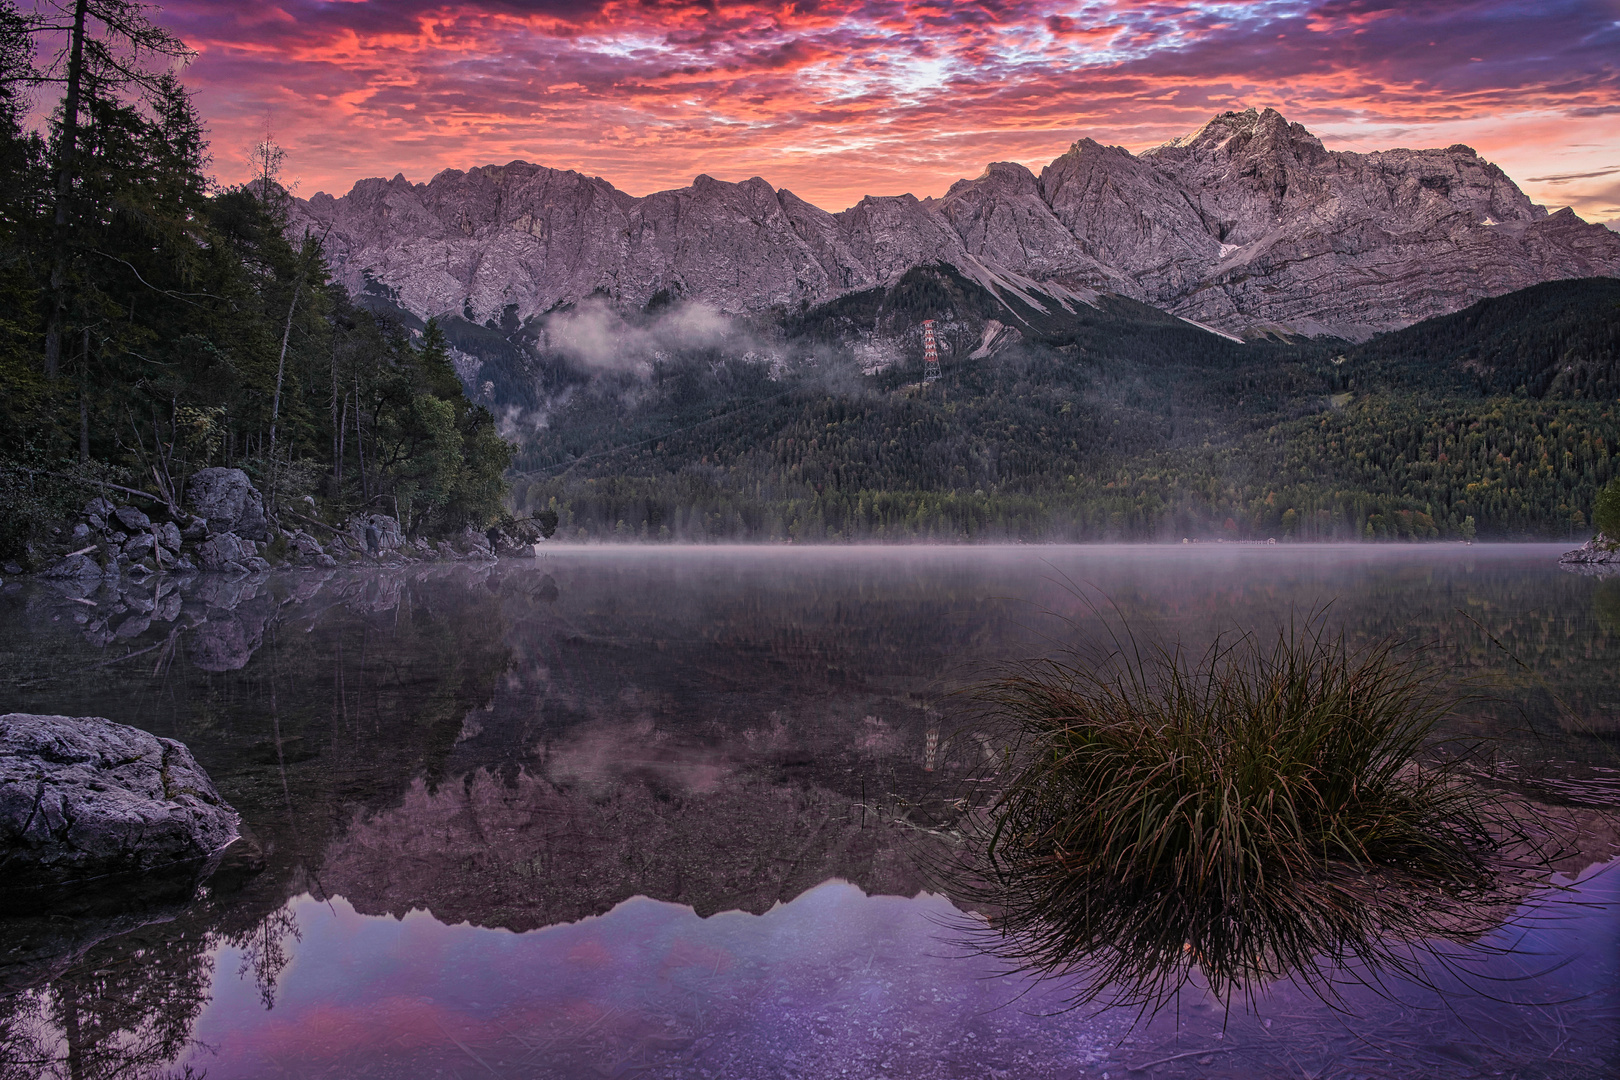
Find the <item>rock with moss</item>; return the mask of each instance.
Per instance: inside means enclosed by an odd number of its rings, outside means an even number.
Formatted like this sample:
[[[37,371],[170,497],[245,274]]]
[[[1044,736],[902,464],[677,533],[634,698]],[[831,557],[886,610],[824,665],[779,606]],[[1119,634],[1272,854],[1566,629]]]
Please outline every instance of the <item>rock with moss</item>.
[[[1620,538],[1612,538],[1604,533],[1600,533],[1580,548],[1565,553],[1559,560],[1564,568],[1587,573],[1620,573]]]
[[[239,818],[184,744],[102,718],[12,713],[0,717],[0,903],[7,907],[25,906],[29,895],[118,875],[151,873],[214,855],[238,837]]]

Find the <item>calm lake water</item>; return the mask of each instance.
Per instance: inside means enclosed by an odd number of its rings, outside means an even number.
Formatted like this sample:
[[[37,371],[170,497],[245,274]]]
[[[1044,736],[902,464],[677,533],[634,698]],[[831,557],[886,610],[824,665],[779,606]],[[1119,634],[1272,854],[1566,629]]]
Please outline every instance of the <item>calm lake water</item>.
[[[1620,583],[1560,572],[1557,546],[1228,546],[782,549],[556,548],[534,561],[163,582],[120,594],[18,582],[0,587],[0,710],[103,716],[185,741],[244,819],[246,838],[202,889],[128,912],[0,922],[0,1077],[58,1076],[693,1077],[1590,1077],[1620,1075],[1620,898],[1614,807],[1620,807]],[[1142,635],[1202,646],[1220,631],[1276,628],[1325,607],[1324,621],[1358,643],[1396,635],[1425,646],[1448,680],[1475,696],[1451,723],[1459,734],[1491,739],[1503,761],[1498,783],[1536,802],[1567,838],[1552,893],[1487,942],[1513,951],[1430,974],[1446,992],[1391,982],[1382,995],[1350,987],[1341,1013],[1283,984],[1229,1015],[1196,991],[1150,1021],[1122,1011],[1065,1012],[1063,986],[1015,978],[967,948],[976,921],[927,870],[949,838],[954,803],[985,753],[964,688],[1007,662],[1101,640],[1109,609]]]

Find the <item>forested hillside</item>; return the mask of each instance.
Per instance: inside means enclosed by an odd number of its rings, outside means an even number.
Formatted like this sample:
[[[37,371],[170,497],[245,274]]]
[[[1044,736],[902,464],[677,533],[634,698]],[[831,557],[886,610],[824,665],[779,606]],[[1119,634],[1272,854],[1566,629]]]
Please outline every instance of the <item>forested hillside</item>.
[[[1597,491],[1619,471],[1620,407],[1614,388],[1620,282],[1604,278],[1538,286],[1353,346],[1340,341],[1233,342],[1141,305],[1105,297],[1071,317],[1039,314],[942,266],[915,270],[898,284],[788,317],[772,363],[704,349],[664,352],[643,372],[586,373],[553,356],[530,364],[523,407],[545,413],[517,456],[519,511],[556,510],[566,535],[786,539],[1175,539],[1584,538]],[[883,334],[909,343],[905,361],[867,375],[841,351]],[[939,317],[945,377],[923,386],[916,323]],[[1023,328],[1018,344],[974,359],[986,320],[995,315]],[[492,388],[511,366],[485,363]]]
[[[1355,345],[1335,340],[1234,340],[1123,297],[1076,293],[965,262],[918,265],[892,283],[824,303],[730,319],[668,291],[629,311],[598,297],[519,320],[517,304],[482,324],[467,310],[424,323],[375,280],[353,298],[331,279],[320,233],[291,228],[279,150],[266,139],[254,184],[224,190],[210,181],[207,136],[174,66],[186,49],[126,0],[86,0],[86,34],[47,71],[36,66],[42,23],[0,0],[0,402],[0,554],[10,559],[98,490],[138,492],[171,504],[193,471],[216,464],[245,468],[272,504],[337,523],[362,510],[397,514],[408,534],[440,533],[514,514],[558,521],[564,537],[710,540],[1005,539],[1053,540],[1582,538],[1620,449],[1620,280],[1590,279],[1542,284]],[[944,378],[922,384],[922,322],[935,320]],[[55,107],[38,131],[24,126],[36,103]]]
[[[487,412],[466,400],[441,334],[417,335],[354,304],[327,272],[320,239],[286,227],[286,195],[277,182],[281,153],[268,141],[260,150],[260,180],[246,188],[220,189],[210,181],[207,136],[182,83],[168,71],[187,51],[134,4],[113,0],[87,2],[84,32],[48,72],[35,66],[35,43],[43,23],[0,0],[0,295],[0,554],[19,557],[30,537],[110,483],[172,503],[192,471],[216,464],[246,469],[274,506],[314,499],[319,513],[335,522],[364,507],[399,515],[409,531],[430,533],[488,521],[501,513],[508,451]],[[44,131],[26,130],[24,120],[35,100],[56,107]]]

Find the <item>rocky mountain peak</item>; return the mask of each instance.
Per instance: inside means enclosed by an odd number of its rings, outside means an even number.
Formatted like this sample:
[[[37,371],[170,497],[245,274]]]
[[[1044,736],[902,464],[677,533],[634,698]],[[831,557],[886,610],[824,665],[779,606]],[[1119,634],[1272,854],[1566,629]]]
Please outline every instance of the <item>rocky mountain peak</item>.
[[[1310,131],[1270,109],[1219,113],[1195,131],[1138,155],[1084,137],[1036,174],[1017,162],[994,162],[935,201],[909,195],[871,196],[833,215],[756,176],[736,184],[700,174],[690,186],[635,198],[599,178],[520,161],[441,172],[425,185],[396,178],[363,180],[341,199],[321,194],[296,206],[311,227],[326,236],[331,265],[353,290],[378,282],[418,316],[469,310],[487,319],[513,305],[523,318],[599,292],[637,306],[664,290],[735,313],[822,302],[850,291],[893,282],[913,266],[942,261],[1074,288],[1117,292],[1231,331],[1329,332],[1356,338],[1464,307],[1476,300],[1555,278],[1620,274],[1620,236],[1565,213],[1549,218],[1502,171],[1463,145],[1431,150],[1331,151]]]

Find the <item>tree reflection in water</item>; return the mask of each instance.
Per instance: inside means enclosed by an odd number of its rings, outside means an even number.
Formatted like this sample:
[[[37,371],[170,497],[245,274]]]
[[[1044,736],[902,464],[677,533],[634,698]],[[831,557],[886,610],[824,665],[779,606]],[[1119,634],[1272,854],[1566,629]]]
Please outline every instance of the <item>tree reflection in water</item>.
[[[872,892],[911,895],[924,885],[918,847],[959,826],[962,810],[944,797],[994,753],[947,692],[982,673],[977,663],[1022,656],[1052,628],[1031,612],[1062,609],[1051,559],[1077,580],[1095,580],[1137,623],[1169,627],[1189,642],[1237,623],[1267,630],[1281,612],[1339,597],[1332,614],[1354,643],[1398,632],[1433,641],[1453,672],[1503,671],[1502,653],[1456,609],[1473,612],[1574,709],[1602,724],[1619,720],[1620,637],[1594,582],[1472,548],[1467,567],[1432,553],[1400,556],[1264,552],[1264,566],[1229,566],[1237,554],[1148,551],[1137,553],[583,553],[520,566],[429,568],[408,573],[308,574],[158,587],[156,600],[95,592],[96,613],[47,587],[0,592],[0,672],[19,710],[106,716],[186,741],[245,820],[263,872],[228,867],[189,905],[95,930],[82,924],[31,959],[13,953],[10,925],[0,925],[0,984],[24,988],[0,1000],[0,1076],[162,1076],[182,1059],[213,981],[251,986],[250,1008],[286,1013],[288,972],[312,930],[290,898],[347,896],[363,917],[430,909],[439,920],[523,930],[606,912],[638,893],[709,912],[768,909],[833,876]],[[1520,681],[1502,693],[1519,709],[1508,728],[1484,713],[1459,719],[1458,731],[1496,730],[1525,765],[1581,780],[1613,764],[1612,747],[1566,725]],[[221,949],[237,959],[213,972]]]

